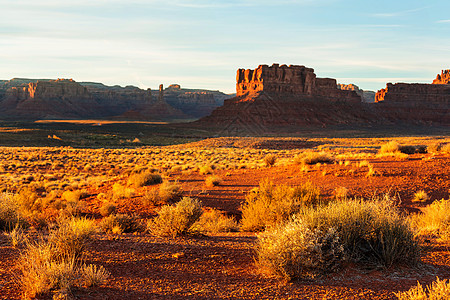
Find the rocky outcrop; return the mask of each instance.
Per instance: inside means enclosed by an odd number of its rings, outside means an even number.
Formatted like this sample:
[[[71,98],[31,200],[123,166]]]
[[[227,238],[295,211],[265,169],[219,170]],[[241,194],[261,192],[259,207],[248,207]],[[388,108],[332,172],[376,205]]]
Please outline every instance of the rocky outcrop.
[[[422,84],[416,83],[412,84],[404,83],[395,83],[397,84],[387,83],[386,88],[378,91],[375,97],[377,113],[393,122],[404,121],[419,123],[429,123],[450,124],[450,84]]]
[[[355,91],[358,95],[362,97],[363,102],[367,103],[371,103],[375,102],[375,94],[377,94],[373,91],[369,91],[360,89],[357,85],[353,84],[337,84],[338,88],[342,90],[348,90]]]
[[[269,127],[310,126],[322,126],[342,124],[352,124],[368,122],[370,114],[362,104],[361,97],[354,91],[338,89],[336,79],[324,78],[317,78],[313,69],[302,66],[289,66],[275,64],[271,66],[262,65],[254,70],[239,69],[237,72],[236,97],[225,101],[223,106],[214,110],[210,116],[201,119],[195,123],[204,126],[208,124],[223,128],[224,132],[231,133],[238,127],[244,127],[257,134],[267,132]]]
[[[443,70],[440,72],[442,73],[437,75],[436,79],[433,80],[433,84],[450,84],[450,69],[446,69],[448,70]]]
[[[341,90],[337,88],[337,84],[335,79],[327,78],[317,78],[314,69],[303,66],[291,65],[289,66],[285,65],[273,64],[272,66],[260,65],[256,70],[246,69],[239,69],[237,72],[236,96],[241,98],[253,94],[263,92],[272,95],[285,95],[294,96],[305,99],[319,98],[334,102],[344,102],[361,103],[361,98],[354,91]]]

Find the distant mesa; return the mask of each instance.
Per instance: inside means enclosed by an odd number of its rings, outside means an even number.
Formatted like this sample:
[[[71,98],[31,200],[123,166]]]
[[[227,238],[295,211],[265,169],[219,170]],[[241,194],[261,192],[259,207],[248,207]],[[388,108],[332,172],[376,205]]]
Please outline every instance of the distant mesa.
[[[236,79],[236,97],[226,100],[223,106],[214,110],[211,115],[201,119],[195,123],[202,126],[207,125],[221,127],[223,132],[228,133],[236,132],[243,128],[258,133],[266,133],[274,128],[306,126],[350,125],[379,125],[400,123],[433,124],[450,124],[450,99],[449,70],[443,71],[432,84],[411,84],[401,83],[393,84],[389,83],[386,88],[376,92],[364,91],[355,85],[337,84],[335,79],[327,78],[317,78],[313,69],[304,66],[272,64],[272,66],[262,65],[255,69],[238,69]]]
[[[101,83],[89,82],[76,82],[71,79],[35,79],[16,78],[6,81],[0,81],[0,119],[47,119],[54,118],[61,119],[110,118],[148,120],[157,121],[190,120],[202,117],[212,112],[216,107],[220,106],[229,95],[216,91],[182,89],[180,85],[175,84],[164,90],[162,84],[158,95],[153,95],[151,89],[144,90],[134,86],[107,86]]]

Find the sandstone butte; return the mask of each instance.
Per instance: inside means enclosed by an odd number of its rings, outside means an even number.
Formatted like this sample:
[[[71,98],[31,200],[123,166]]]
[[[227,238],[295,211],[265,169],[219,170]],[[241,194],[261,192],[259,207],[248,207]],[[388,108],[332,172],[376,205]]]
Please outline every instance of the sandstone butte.
[[[266,130],[268,126],[311,126],[374,124],[390,124],[402,122],[424,124],[450,124],[450,86],[448,82],[448,70],[443,72],[437,78],[441,84],[388,84],[386,89],[379,91],[376,95],[376,103],[368,103],[362,100],[363,94],[358,92],[359,88],[354,86],[338,85],[335,79],[327,78],[318,78],[312,68],[295,65],[283,65],[273,64],[272,66],[262,65],[255,69],[238,69],[236,79],[236,97],[225,101],[223,106],[214,110],[210,116],[201,119],[196,123],[203,125],[207,124],[223,126],[225,132],[231,132],[238,127],[245,127],[259,131]]]

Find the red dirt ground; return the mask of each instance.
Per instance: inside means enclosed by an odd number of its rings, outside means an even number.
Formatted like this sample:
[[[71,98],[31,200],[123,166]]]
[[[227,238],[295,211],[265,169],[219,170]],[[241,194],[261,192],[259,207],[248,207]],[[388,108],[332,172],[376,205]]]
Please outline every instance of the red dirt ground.
[[[421,265],[415,268],[408,267],[388,269],[365,270],[353,265],[348,265],[336,273],[332,273],[312,281],[283,282],[260,273],[254,263],[254,255],[252,247],[257,235],[250,233],[227,233],[210,236],[190,236],[172,239],[155,237],[148,234],[98,234],[87,252],[86,263],[93,263],[104,266],[111,274],[107,284],[100,287],[72,290],[75,299],[396,299],[394,292],[407,290],[418,283],[428,284],[438,277],[442,279],[450,278],[450,245],[433,242],[427,246]],[[437,199],[449,198],[450,182],[450,157],[441,155],[432,158],[427,154],[410,155],[408,160],[395,160],[386,158],[368,159],[380,176],[366,177],[367,167],[360,168],[336,164],[312,166],[307,173],[301,171],[299,165],[295,165],[254,170],[241,169],[215,172],[223,179],[222,185],[207,189],[204,184],[205,175],[193,174],[189,175],[171,174],[182,184],[185,194],[198,198],[202,201],[204,206],[217,208],[240,219],[239,208],[249,190],[257,186],[261,179],[270,178],[274,182],[294,185],[309,181],[319,186],[325,195],[331,196],[336,187],[347,187],[351,196],[367,197],[388,192],[397,194],[401,200],[400,206],[408,212],[413,212]],[[8,245],[5,236],[0,236],[0,299],[20,299],[20,292],[16,277],[15,263],[20,251]],[[138,212],[143,216],[154,215],[154,209],[142,206],[139,200],[135,198],[119,204],[119,212],[133,213]],[[424,189],[430,197],[429,202],[417,204],[411,202],[414,192]],[[87,200],[91,209],[100,206],[94,195]],[[104,191],[111,187],[105,186],[92,194]]]

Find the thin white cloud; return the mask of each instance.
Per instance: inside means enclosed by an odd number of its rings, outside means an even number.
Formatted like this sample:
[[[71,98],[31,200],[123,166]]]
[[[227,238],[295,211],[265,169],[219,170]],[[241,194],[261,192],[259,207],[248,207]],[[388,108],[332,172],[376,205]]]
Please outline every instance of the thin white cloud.
[[[450,23],[450,19],[446,20],[440,20],[435,23]]]
[[[380,13],[378,13],[370,14],[374,17],[386,18],[397,17],[406,15],[417,12],[422,11],[430,7],[428,6],[426,7],[424,7],[406,10],[394,12]]]

